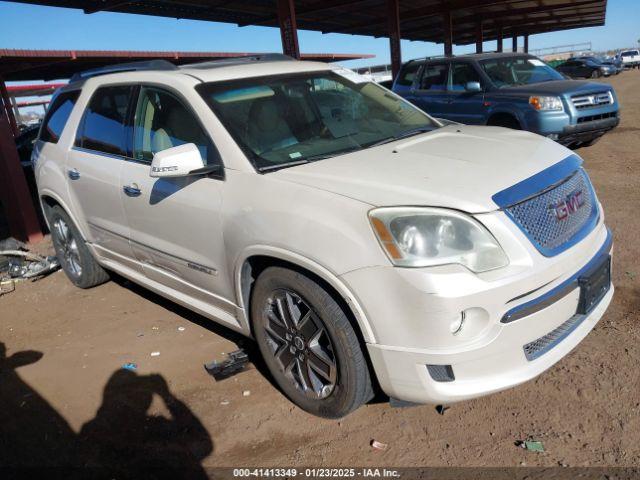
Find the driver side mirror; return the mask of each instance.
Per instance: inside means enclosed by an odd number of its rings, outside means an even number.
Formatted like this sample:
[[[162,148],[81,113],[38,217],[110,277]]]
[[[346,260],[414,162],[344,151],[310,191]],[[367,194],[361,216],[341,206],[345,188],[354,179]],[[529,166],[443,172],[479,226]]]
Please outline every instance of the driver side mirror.
[[[161,151],[154,154],[150,170],[150,176],[156,178],[181,177],[199,173],[206,167],[198,148],[192,143],[188,143]]]
[[[468,92],[479,92],[483,89],[482,88],[479,82],[475,81],[469,81],[471,82],[467,82],[465,86],[465,90]]]

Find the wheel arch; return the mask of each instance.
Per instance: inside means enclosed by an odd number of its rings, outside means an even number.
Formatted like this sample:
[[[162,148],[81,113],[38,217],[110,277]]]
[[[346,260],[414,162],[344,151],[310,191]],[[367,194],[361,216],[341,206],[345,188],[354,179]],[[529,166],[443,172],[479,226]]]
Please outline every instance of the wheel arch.
[[[516,122],[522,129],[524,125],[517,112],[506,110],[501,109],[491,112],[487,119],[487,126],[495,126],[499,120],[504,119]]]
[[[271,266],[281,266],[305,273],[319,281],[334,297],[341,304],[352,321],[359,335],[364,343],[375,343],[375,337],[364,311],[355,296],[341,280],[338,276],[316,262],[299,254],[275,247],[265,246],[247,248],[236,263],[235,274],[236,295],[238,304],[245,313],[247,327],[252,333],[250,302],[253,285],[260,272]]]
[[[40,191],[39,199],[44,216],[45,221],[50,231],[52,226],[49,223],[48,214],[52,207],[57,205],[61,207],[75,224],[85,241],[87,240],[87,235],[83,230],[82,226],[66,203],[55,193],[49,190]]]

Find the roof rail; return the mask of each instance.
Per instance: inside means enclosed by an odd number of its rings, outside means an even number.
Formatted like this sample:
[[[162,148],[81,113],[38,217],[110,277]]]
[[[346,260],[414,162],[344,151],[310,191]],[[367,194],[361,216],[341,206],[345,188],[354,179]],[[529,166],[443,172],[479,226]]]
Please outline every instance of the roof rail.
[[[243,55],[225,58],[217,60],[213,60],[202,62],[182,65],[182,68],[188,68],[205,69],[228,66],[235,65],[239,65],[247,63],[260,62],[289,61],[295,60],[292,57],[278,53],[264,53],[266,54],[250,55]]]
[[[157,60],[130,62],[111,65],[88,70],[74,74],[68,82],[71,83],[102,75],[121,72],[153,70],[162,70],[166,71],[173,70],[177,70],[177,67],[172,63],[166,60],[156,59]]]

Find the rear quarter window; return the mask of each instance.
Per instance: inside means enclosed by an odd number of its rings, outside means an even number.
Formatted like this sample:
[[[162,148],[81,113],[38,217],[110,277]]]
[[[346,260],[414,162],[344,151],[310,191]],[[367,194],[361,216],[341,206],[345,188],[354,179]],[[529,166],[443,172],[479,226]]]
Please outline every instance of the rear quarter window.
[[[40,135],[40,140],[51,143],[57,143],[80,94],[79,90],[63,92],[56,96],[48,110],[43,123]]]

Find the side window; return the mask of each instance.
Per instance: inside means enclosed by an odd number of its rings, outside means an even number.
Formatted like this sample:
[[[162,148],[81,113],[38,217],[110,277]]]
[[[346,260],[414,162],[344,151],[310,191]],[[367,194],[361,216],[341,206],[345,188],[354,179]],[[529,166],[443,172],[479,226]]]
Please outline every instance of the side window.
[[[95,92],[86,109],[76,141],[77,146],[105,153],[126,156],[127,152],[127,113],[132,91],[132,86],[111,86],[100,88]]]
[[[420,85],[420,89],[424,90],[441,91],[446,91],[448,71],[448,66],[445,62],[441,64],[427,64],[424,68]]]
[[[399,75],[396,81],[396,85],[407,86],[411,86],[413,83],[418,71],[420,67],[420,63],[415,61],[406,64]]]
[[[219,157],[212,143],[192,112],[176,97],[170,93],[159,89],[148,87],[142,87],[139,95],[135,118],[134,145],[134,158],[142,161],[151,162],[155,153],[177,146],[189,143],[196,144],[205,162],[209,165],[219,163]]]
[[[469,82],[476,82],[481,83],[481,79],[479,74],[472,64],[465,63],[453,63],[451,67],[451,90],[456,91],[465,91],[466,84]]]
[[[80,90],[65,92],[58,94],[46,114],[42,127],[40,135],[40,140],[52,143],[57,143],[79,96]]]

